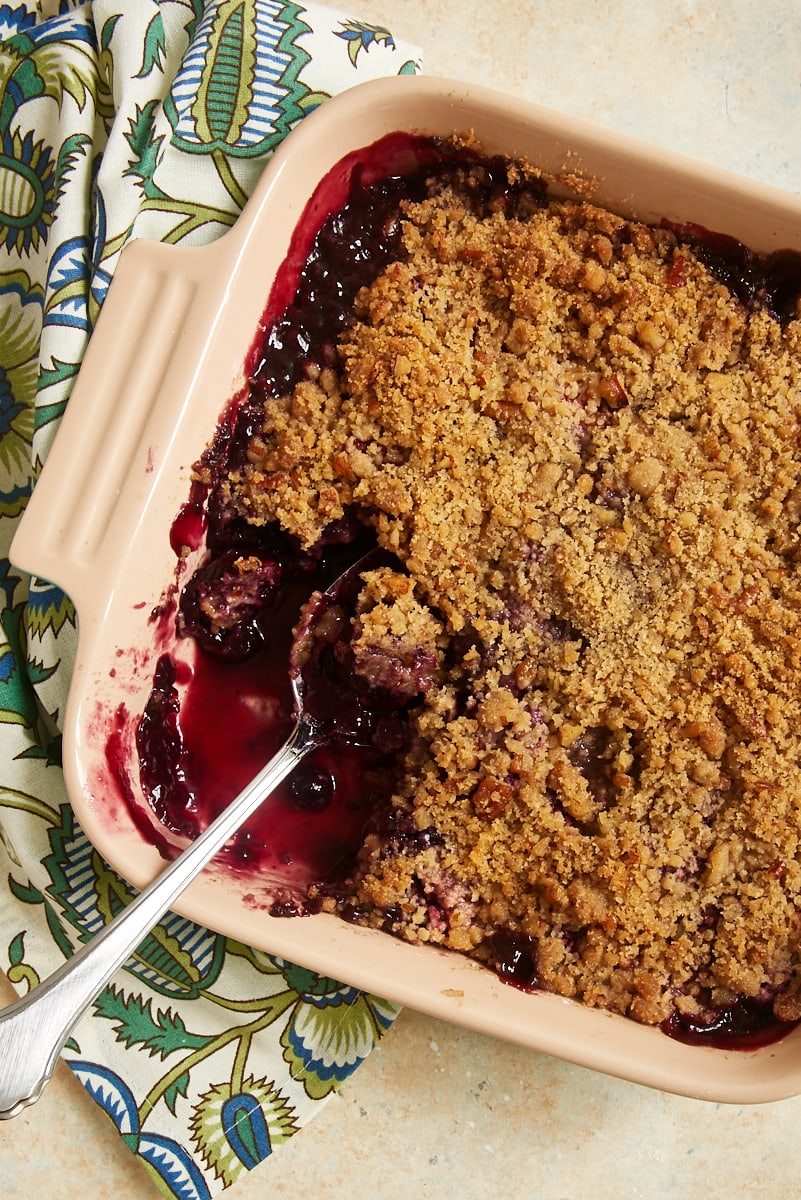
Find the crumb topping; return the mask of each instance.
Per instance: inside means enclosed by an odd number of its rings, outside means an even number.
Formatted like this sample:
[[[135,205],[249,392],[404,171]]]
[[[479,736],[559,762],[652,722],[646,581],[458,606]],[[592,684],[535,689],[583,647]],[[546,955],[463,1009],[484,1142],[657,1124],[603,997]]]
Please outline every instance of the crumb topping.
[[[425,837],[393,840],[378,829],[368,837],[346,898],[325,900],[330,909],[346,905],[368,924],[492,961],[491,936],[504,929],[531,938],[541,987],[651,1023],[725,1004],[737,996],[774,998],[777,1017],[798,1018],[801,875],[801,541],[801,318],[781,325],[763,308],[746,309],[674,232],[630,222],[584,201],[557,200],[513,220],[500,211],[477,214],[463,194],[447,187],[403,210],[404,254],[358,295],[353,321],[338,345],[338,363],[265,406],[263,427],[249,445],[247,464],[227,478],[221,492],[230,510],[255,525],[276,521],[310,547],[328,524],[354,508],[407,570],[371,572],[362,596],[354,640],[357,668],[375,681],[385,672],[424,690],[413,711],[414,741],[396,806]]]

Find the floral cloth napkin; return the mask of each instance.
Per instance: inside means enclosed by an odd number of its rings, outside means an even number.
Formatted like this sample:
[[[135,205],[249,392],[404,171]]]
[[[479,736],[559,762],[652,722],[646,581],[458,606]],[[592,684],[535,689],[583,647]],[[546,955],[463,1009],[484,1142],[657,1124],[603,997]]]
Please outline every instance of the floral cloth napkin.
[[[264,0],[52,0],[0,4],[0,595],[0,964],[20,993],[36,986],[124,904],[130,890],[104,863],[78,827],[66,799],[60,767],[60,722],[68,689],[75,634],[74,612],[68,597],[44,580],[22,578],[10,567],[6,553],[57,427],[121,250],[133,237],[202,244],[231,227],[273,149],[303,115],[333,94],[363,79],[417,70],[417,49],[393,40],[390,32],[317,5]],[[171,916],[155,929],[78,1026],[64,1053],[67,1062],[165,1192],[185,1200],[213,1196],[297,1132],[370,1051],[397,1014],[390,1004]]]

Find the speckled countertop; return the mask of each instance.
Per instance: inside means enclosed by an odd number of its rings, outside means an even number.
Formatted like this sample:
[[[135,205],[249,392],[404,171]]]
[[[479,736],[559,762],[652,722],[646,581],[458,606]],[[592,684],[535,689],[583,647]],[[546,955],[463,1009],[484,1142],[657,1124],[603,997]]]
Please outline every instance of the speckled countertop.
[[[471,1200],[498,1196],[544,1200],[695,1197],[729,1200],[801,1196],[801,1099],[751,1108],[724,1107],[656,1093],[430,1020],[407,1010],[364,1066],[299,1136],[225,1194],[235,1200],[263,1197],[406,1200],[410,1197]],[[797,0],[730,0],[725,5],[704,0],[547,0],[358,0],[344,7],[363,20],[383,24],[423,46],[426,73],[477,81],[751,175],[801,193],[801,6]],[[40,1103],[0,1129],[0,1194],[4,1199],[118,1196],[128,1200],[156,1200],[159,1192],[66,1068],[59,1070]],[[11,999],[11,989],[0,978],[0,1003]]]

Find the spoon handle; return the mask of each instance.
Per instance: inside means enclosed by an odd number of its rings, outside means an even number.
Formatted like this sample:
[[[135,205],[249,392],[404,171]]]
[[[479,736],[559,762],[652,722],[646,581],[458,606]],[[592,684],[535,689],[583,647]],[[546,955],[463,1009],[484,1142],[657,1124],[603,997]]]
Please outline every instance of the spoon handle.
[[[206,830],[192,843],[101,931],[29,994],[0,1011],[0,1120],[11,1118],[36,1101],[51,1076],[58,1056],[76,1023],[115,973],[175,900],[238,829],[308,752],[321,743],[314,721],[302,715],[284,745]]]

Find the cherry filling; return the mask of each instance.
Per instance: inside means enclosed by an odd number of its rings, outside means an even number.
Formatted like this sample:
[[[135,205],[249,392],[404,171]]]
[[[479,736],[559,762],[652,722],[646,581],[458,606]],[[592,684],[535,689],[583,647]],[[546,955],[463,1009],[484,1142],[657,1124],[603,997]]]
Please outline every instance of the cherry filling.
[[[400,818],[391,803],[409,737],[408,710],[432,666],[421,653],[420,660],[355,662],[350,615],[358,584],[325,598],[326,587],[374,543],[364,515],[354,510],[328,528],[318,545],[305,551],[277,526],[255,527],[229,515],[216,485],[196,484],[173,525],[170,538],[177,554],[206,545],[205,559],[185,585],[178,602],[177,633],[196,642],[198,653],[191,671],[166,654],[158,661],[151,693],[136,733],[142,789],[163,826],[188,837],[196,836],[267,761],[288,734],[294,717],[289,669],[303,676],[308,709],[325,728],[332,745],[314,752],[278,790],[270,804],[251,819],[226,852],[231,867],[253,869],[275,884],[272,914],[296,915],[313,907],[305,899],[311,884],[324,893],[352,873],[367,828],[387,830]],[[265,403],[284,395],[313,369],[336,364],[336,339],[347,324],[357,292],[401,253],[401,201],[421,199],[446,183],[465,188],[478,211],[502,210],[519,219],[548,202],[542,185],[525,178],[510,184],[505,159],[486,160],[431,139],[397,134],[354,157],[324,180],[298,227],[250,355],[248,386],[227,411],[201,464],[213,481],[245,462],[248,445],[262,423]],[[707,265],[745,304],[763,303],[782,321],[794,314],[801,291],[801,256],[788,252],[760,258],[735,241],[692,226],[671,227],[696,246]],[[674,1014],[661,1028],[682,1041],[749,1048],[778,1036],[767,1006],[742,998],[701,1023]],[[498,929],[489,942],[489,958],[501,979],[525,991],[538,988],[537,940],[514,930]],[[602,739],[578,744],[574,761],[598,799],[604,792],[609,768]],[[394,839],[405,849],[415,837],[439,845],[437,831],[399,828]],[[620,499],[606,480],[596,483],[603,502],[612,508]],[[606,398],[610,410],[628,401],[618,382]],[[673,284],[681,285],[681,259],[675,260]],[[454,638],[447,660],[459,659],[458,638]],[[109,760],[118,744],[109,738]],[[302,611],[299,638],[292,637]]]

